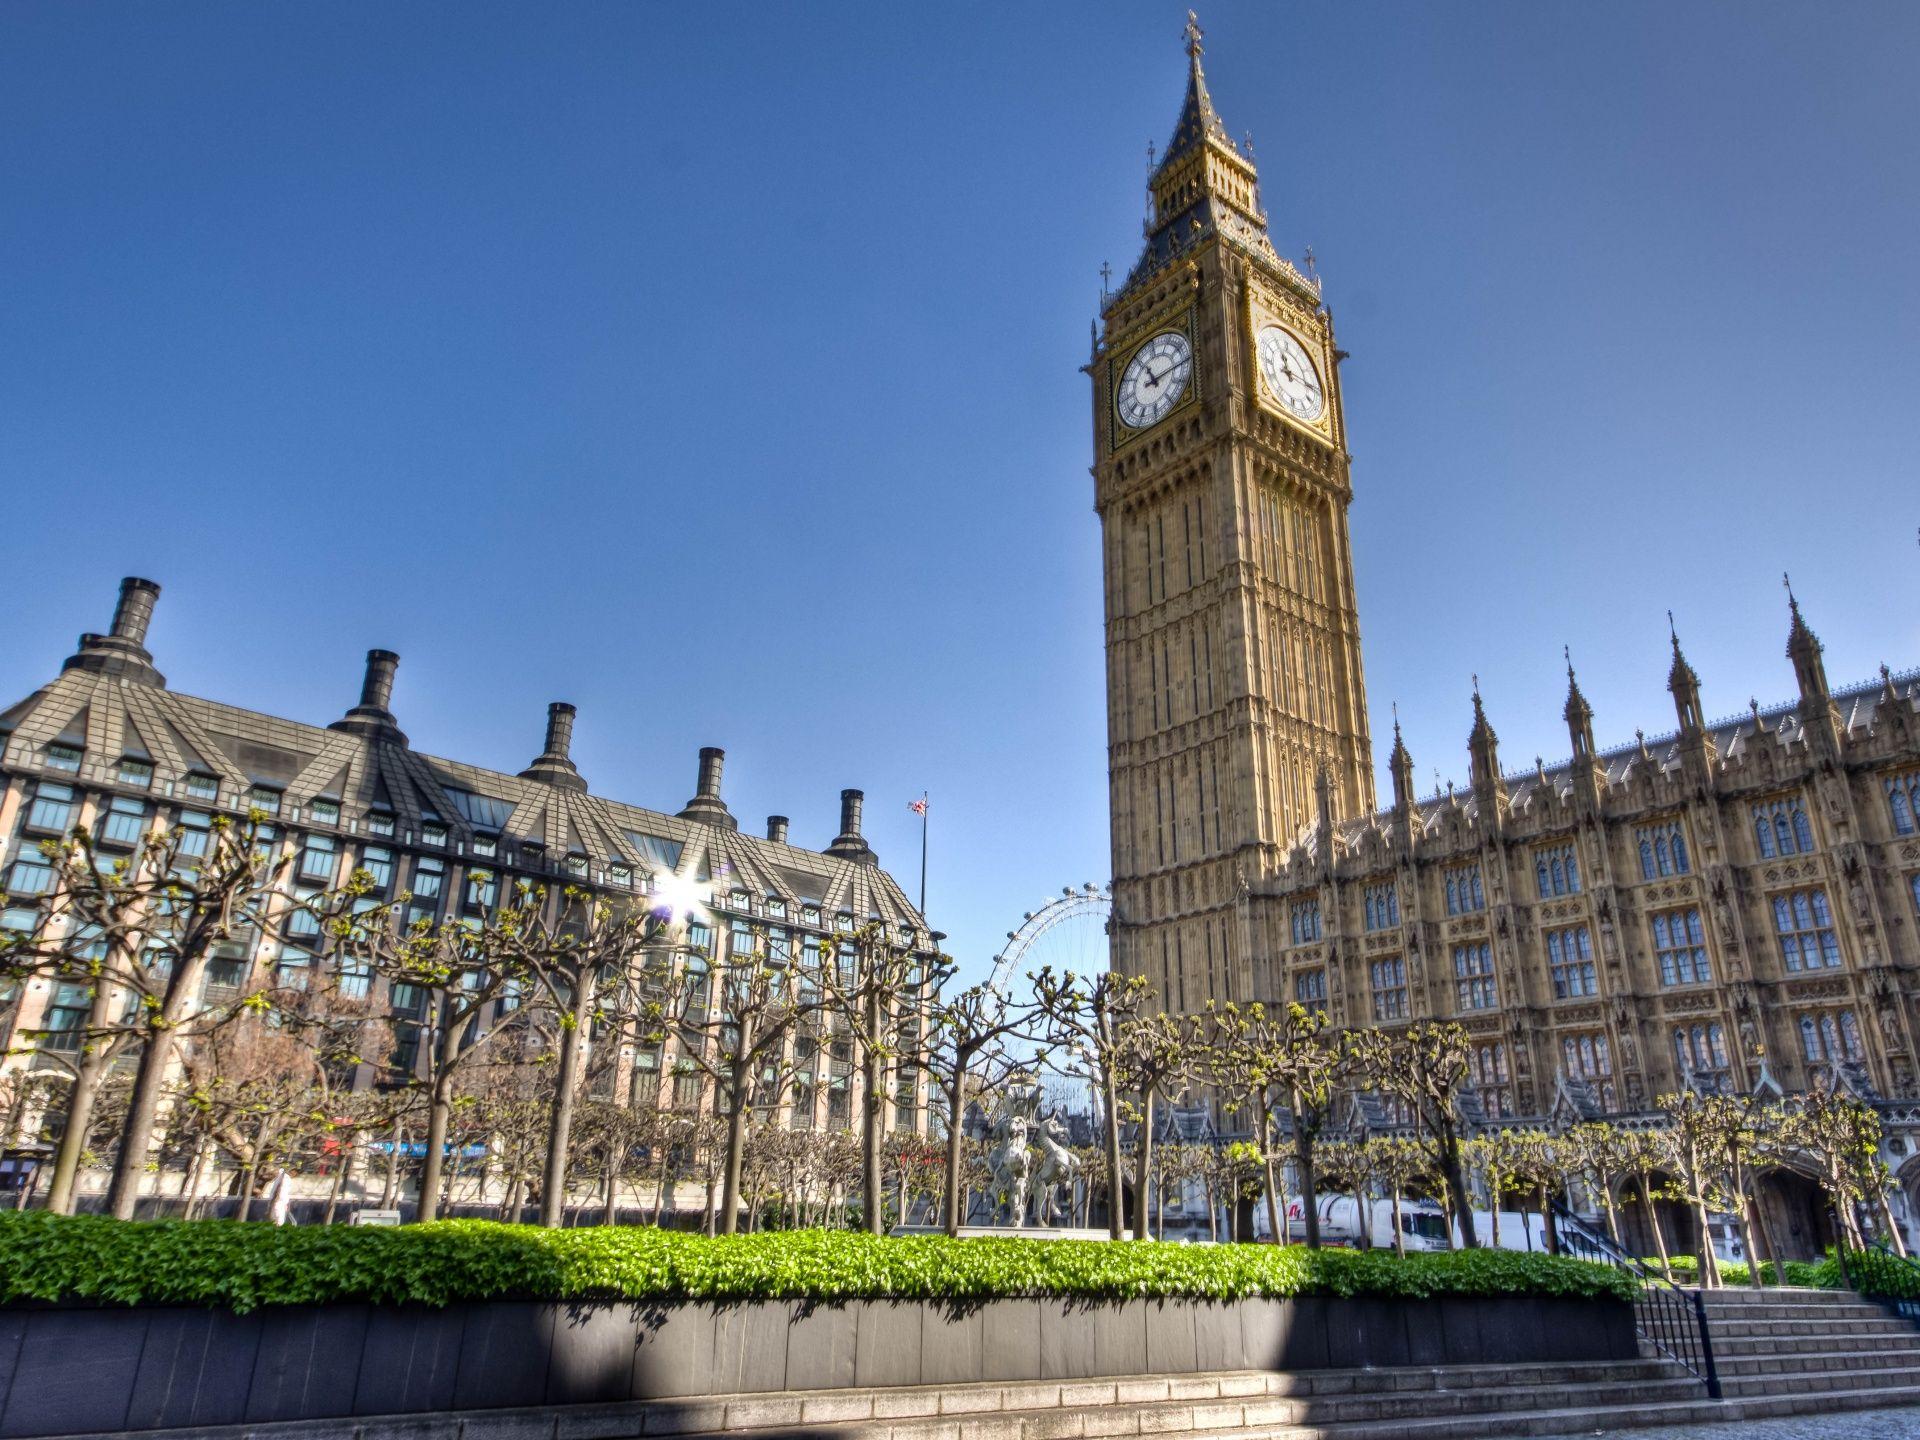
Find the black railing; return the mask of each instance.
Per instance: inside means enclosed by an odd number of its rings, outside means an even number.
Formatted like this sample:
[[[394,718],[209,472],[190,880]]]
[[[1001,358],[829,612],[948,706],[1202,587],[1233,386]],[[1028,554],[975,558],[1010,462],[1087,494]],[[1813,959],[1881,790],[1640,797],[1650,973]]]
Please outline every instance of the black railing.
[[[1637,1332],[1655,1349],[1681,1365],[1705,1385],[1709,1399],[1722,1399],[1722,1389],[1715,1364],[1705,1305],[1698,1290],[1680,1287],[1585,1224],[1557,1201],[1553,1205],[1561,1251],[1578,1258],[1612,1266],[1637,1278],[1640,1287],[1633,1307]]]
[[[1840,1248],[1835,1252],[1847,1276],[1847,1282],[1860,1295],[1877,1303],[1894,1315],[1920,1327],[1920,1299],[1886,1294],[1869,1293],[1862,1285],[1866,1277],[1861,1274],[1861,1252]],[[1900,1254],[1881,1236],[1869,1241],[1868,1252],[1904,1270],[1920,1290],[1920,1261],[1913,1256]]]

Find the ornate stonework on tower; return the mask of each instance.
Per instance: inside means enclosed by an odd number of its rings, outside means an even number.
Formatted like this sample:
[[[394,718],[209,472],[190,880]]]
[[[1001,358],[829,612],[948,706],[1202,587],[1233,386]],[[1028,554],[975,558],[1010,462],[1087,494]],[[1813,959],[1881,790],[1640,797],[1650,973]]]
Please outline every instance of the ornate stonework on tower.
[[[1334,820],[1373,813],[1374,796],[1347,516],[1351,490],[1333,328],[1317,282],[1273,250],[1251,147],[1231,142],[1207,92],[1198,25],[1188,16],[1189,87],[1170,143],[1153,172],[1145,249],[1120,290],[1107,299],[1092,361],[1096,508],[1103,525],[1116,967],[1149,977],[1169,1010],[1197,1010],[1208,998],[1249,999],[1252,983],[1247,893],[1276,870],[1316,815],[1316,783],[1324,770]]]

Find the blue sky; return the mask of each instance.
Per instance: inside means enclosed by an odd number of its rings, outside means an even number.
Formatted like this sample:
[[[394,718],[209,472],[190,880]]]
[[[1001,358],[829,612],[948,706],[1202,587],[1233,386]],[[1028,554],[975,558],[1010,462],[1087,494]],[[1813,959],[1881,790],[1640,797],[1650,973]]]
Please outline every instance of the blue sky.
[[[933,794],[931,914],[971,969],[1042,894],[1107,874],[1101,615],[1085,357],[1103,260],[1124,271],[1138,248],[1147,143],[1165,144],[1183,85],[1182,6],[34,5],[14,0],[0,12],[0,470],[11,544],[0,690],[11,699],[49,678],[81,629],[102,627],[123,573],[163,582],[152,646],[176,688],[323,723],[351,705],[369,645],[403,654],[395,708],[420,748],[513,770],[537,753],[548,700],[580,706],[575,758],[599,791],[672,811],[691,795],[699,745],[728,748],[727,799],[746,825],[787,812],[802,844],[830,839],[841,786],[863,786],[875,848],[912,885],[920,790]],[[1664,612],[1673,609],[1715,715],[1791,695],[1779,572],[1789,569],[1837,684],[1918,662],[1920,89],[1920,9],[1907,4],[1285,4],[1209,6],[1207,73],[1229,128],[1253,133],[1277,247],[1317,253],[1342,342],[1355,491],[1352,519],[1374,737],[1384,755],[1395,699],[1422,778],[1463,776],[1473,672],[1512,766],[1564,755],[1562,645],[1570,644],[1604,744],[1669,727]]]

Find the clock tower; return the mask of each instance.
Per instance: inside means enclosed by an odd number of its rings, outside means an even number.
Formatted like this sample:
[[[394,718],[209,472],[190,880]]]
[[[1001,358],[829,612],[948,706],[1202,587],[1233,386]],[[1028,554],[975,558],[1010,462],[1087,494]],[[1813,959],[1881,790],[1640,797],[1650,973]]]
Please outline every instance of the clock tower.
[[[1274,999],[1254,964],[1247,899],[1317,820],[1316,792],[1324,786],[1336,819],[1372,813],[1374,794],[1348,526],[1349,464],[1333,327],[1317,281],[1277,254],[1269,239],[1251,143],[1235,145],[1213,107],[1202,70],[1201,30],[1188,15],[1189,87],[1170,143],[1153,170],[1144,250],[1119,291],[1107,297],[1093,359],[1095,511],[1101,516],[1106,614],[1115,968],[1147,977],[1169,1011],[1196,1011],[1210,1000]]]

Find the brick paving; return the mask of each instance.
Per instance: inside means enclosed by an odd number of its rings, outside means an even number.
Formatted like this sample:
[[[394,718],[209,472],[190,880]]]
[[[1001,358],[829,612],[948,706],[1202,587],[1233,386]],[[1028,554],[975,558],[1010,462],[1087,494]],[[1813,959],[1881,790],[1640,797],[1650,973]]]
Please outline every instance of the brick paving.
[[[1909,1408],[1806,1416],[1771,1420],[1693,1425],[1671,1428],[1579,1431],[1580,1436],[1625,1440],[1838,1440],[1916,1440],[1920,1435],[1920,1408]]]

